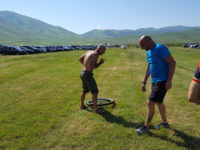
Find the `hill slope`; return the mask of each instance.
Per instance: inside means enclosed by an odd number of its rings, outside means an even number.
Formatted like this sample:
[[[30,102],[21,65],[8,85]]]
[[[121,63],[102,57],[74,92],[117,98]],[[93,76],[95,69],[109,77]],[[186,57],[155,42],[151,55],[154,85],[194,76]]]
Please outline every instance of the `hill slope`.
[[[137,43],[140,36],[144,34],[152,35],[157,41],[166,43],[187,42],[195,42],[199,41],[200,37],[200,27],[194,27],[178,26],[166,27],[157,29],[153,28],[143,28],[135,30],[93,30],[81,35],[71,32],[63,28],[57,26],[53,26],[39,20],[35,19],[9,11],[0,11],[0,39],[1,43],[8,45],[59,45],[82,44],[100,44],[104,43],[123,44],[133,44]]]
[[[69,41],[69,42],[79,38],[80,37],[76,34],[60,27],[53,26],[43,22],[39,20],[24,16],[13,12],[5,11],[1,11],[0,14],[0,40],[3,41],[14,41],[19,42],[38,41],[42,40],[51,41],[55,40],[58,41]]]
[[[126,36],[133,35],[150,34],[158,34],[170,32],[176,32],[192,30],[196,29],[200,29],[200,27],[194,27],[178,26],[173,26],[169,27],[165,27],[156,29],[157,28],[143,28],[135,30],[98,30],[96,29],[88,32],[84,34],[82,34],[83,37],[90,38],[112,38]]]
[[[189,42],[193,42],[197,43],[200,42],[200,29],[195,29],[197,30],[193,30],[178,32],[173,32],[158,34],[149,34],[156,42],[167,43],[180,43]],[[137,34],[139,35],[133,35],[121,37],[107,39],[105,40],[102,39],[102,41],[106,41],[111,43],[126,44],[137,44],[138,42],[138,40],[142,34]]]

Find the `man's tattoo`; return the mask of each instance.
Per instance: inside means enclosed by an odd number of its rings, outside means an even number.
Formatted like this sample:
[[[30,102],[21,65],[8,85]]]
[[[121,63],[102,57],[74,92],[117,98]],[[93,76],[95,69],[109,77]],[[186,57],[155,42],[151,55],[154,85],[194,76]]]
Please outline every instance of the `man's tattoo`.
[[[149,118],[147,120],[148,123],[150,123],[154,115],[154,111],[150,117],[149,115]]]

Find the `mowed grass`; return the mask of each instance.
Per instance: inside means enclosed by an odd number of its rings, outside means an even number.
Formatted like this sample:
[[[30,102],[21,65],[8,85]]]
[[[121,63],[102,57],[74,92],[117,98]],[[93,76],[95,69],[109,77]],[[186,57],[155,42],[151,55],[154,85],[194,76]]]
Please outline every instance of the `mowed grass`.
[[[138,136],[134,130],[144,124],[146,118],[147,108],[146,100],[147,101],[151,86],[149,78],[146,94],[141,92],[141,83],[144,77],[146,66],[146,52],[135,48],[130,48],[125,50],[119,49],[108,49],[103,57],[106,60],[104,64],[94,71],[94,76],[98,84],[100,92],[99,97],[113,98],[117,102],[115,106],[104,106],[105,114],[93,114],[91,109],[85,110],[80,110],[81,81],[79,76],[81,68],[78,58],[87,51],[76,51],[20,56],[0,56],[0,149],[34,150],[55,149],[55,150],[74,149],[108,150],[149,149],[155,150],[160,149],[200,149],[200,106],[188,102],[187,97],[188,88],[200,55],[200,51],[181,48],[169,48],[177,63],[176,70],[173,81],[173,87],[167,94],[165,98],[168,120],[172,129],[151,130],[152,135],[148,135]],[[161,121],[158,109],[156,107],[156,112],[151,125],[156,125]],[[91,94],[87,94],[86,100],[91,99]]]

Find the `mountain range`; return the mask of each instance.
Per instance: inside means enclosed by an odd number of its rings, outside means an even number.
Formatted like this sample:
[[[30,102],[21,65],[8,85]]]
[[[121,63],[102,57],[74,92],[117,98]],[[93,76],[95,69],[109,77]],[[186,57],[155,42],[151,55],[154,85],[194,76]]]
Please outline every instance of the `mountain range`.
[[[54,26],[46,23],[37,19],[31,18],[14,12],[8,11],[0,11],[0,43],[4,44],[13,45],[58,45],[81,44],[98,44],[102,43],[125,44],[135,44],[138,42],[138,38],[142,35],[147,34],[152,36],[155,40],[159,42],[170,43],[195,42],[200,42],[200,27],[175,26],[166,27],[160,28],[142,28],[135,30],[112,30],[114,29],[106,30],[99,30],[95,29],[83,34],[77,34],[58,26]]]

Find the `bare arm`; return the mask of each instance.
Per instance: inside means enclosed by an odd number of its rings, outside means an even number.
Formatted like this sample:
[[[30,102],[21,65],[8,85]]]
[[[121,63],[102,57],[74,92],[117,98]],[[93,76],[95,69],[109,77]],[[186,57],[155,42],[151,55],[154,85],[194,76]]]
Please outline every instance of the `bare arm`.
[[[94,66],[93,65],[94,69],[95,69],[99,67],[100,65],[104,63],[104,60],[102,59],[98,62],[100,63],[97,63],[98,57],[95,61]]]
[[[172,86],[172,80],[175,70],[176,62],[170,54],[169,56],[165,58],[165,60],[168,64],[169,62],[169,72],[168,79],[166,83],[166,90],[170,89]]]
[[[146,90],[145,85],[146,87],[146,83],[150,75],[150,71],[149,64],[147,64],[147,67],[145,75],[144,80],[142,84],[142,91],[145,92]]]
[[[200,89],[200,84],[193,81],[191,81],[188,92],[188,98],[189,102],[196,103],[196,104],[200,104],[200,91],[199,93]]]
[[[83,55],[79,58],[80,63],[83,64],[85,56],[85,54]]]

